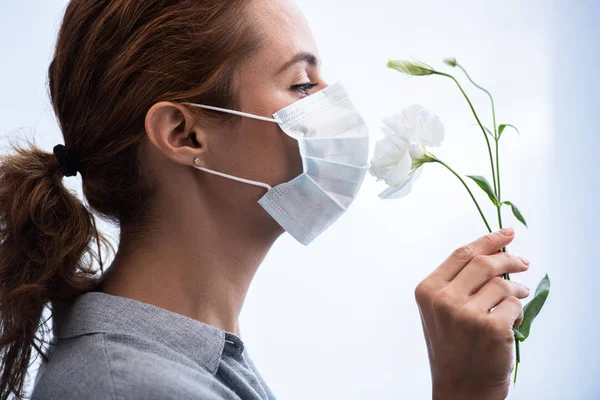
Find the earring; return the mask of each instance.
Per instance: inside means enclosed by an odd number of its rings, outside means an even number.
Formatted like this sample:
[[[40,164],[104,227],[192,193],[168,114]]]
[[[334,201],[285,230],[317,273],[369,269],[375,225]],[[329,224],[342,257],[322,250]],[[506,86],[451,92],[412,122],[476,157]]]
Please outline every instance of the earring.
[[[197,157],[195,157],[193,161],[195,165],[196,163],[197,165],[200,164],[200,159]]]

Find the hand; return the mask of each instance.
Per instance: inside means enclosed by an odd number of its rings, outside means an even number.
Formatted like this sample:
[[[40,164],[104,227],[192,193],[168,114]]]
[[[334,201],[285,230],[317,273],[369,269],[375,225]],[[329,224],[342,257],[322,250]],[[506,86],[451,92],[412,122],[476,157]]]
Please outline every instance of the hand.
[[[514,239],[514,231],[510,228],[486,235],[467,245],[459,248],[417,286],[415,296],[420,313],[430,361],[434,399],[477,399],[486,400],[505,399],[508,394],[511,373],[514,368],[513,357],[514,334],[511,327],[521,325],[524,310],[519,299],[529,296],[529,290],[519,283],[502,279],[503,273],[516,273],[526,271],[529,264],[527,260],[499,251]]]

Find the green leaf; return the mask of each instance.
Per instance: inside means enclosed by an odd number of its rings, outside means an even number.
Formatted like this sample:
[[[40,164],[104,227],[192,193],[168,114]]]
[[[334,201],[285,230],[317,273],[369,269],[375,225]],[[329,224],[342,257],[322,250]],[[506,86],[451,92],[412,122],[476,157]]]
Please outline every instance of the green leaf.
[[[504,130],[508,127],[510,127],[517,131],[517,132],[520,136],[520,132],[519,131],[514,125],[510,124],[502,124],[498,126],[498,138],[499,140]]]
[[[470,178],[485,192],[487,193],[490,199],[494,205],[498,206],[499,202],[495,194],[493,189],[490,184],[485,177],[482,176],[466,175]]]
[[[523,307],[524,316],[523,321],[519,327],[512,329],[518,331],[520,334],[516,337],[522,342],[529,336],[532,323],[541,310],[548,296],[550,288],[550,281],[547,274],[540,282],[537,287],[533,299]]]
[[[516,205],[509,201],[505,201],[501,204],[505,204],[510,206],[515,217],[522,223],[527,227],[528,227],[526,222],[523,216],[519,210]]]

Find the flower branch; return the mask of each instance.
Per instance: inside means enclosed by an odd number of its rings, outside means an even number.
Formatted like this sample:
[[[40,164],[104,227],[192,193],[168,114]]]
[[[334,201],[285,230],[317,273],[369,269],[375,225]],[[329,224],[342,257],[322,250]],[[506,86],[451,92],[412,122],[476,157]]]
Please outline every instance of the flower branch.
[[[463,178],[446,163],[438,159],[427,150],[426,146],[439,146],[444,138],[444,127],[439,118],[420,105],[413,105],[383,120],[385,138],[377,142],[369,172],[379,180],[384,180],[389,187],[378,195],[383,199],[400,198],[409,193],[413,182],[422,174],[423,165],[427,163],[438,163],[450,171],[466,189],[475,205],[488,231],[492,230],[476,198]],[[473,85],[487,94],[491,103],[493,132],[484,126],[464,89],[453,75],[439,71],[427,64],[417,61],[389,60],[387,67],[412,76],[424,76],[435,75],[447,77],[453,80],[466,100],[485,138],[492,172],[492,185],[482,176],[468,175],[487,195],[496,208],[499,227],[502,228],[502,206],[508,205],[516,219],[527,226],[525,219],[513,201],[502,201],[500,167],[499,142],[506,128],[510,127],[519,132],[512,124],[496,124],[496,116],[494,100],[490,92],[479,85],[471,78],[464,67],[453,58],[443,60],[447,65],[459,68]],[[524,306],[524,318],[520,326],[513,329],[515,342],[516,360],[514,379],[515,383],[520,359],[520,350],[519,343],[528,337],[531,325],[543,306],[549,292],[550,282],[547,274],[538,285],[534,298]],[[488,136],[493,137],[495,146],[495,160]],[[510,280],[509,274],[504,274],[505,279]]]

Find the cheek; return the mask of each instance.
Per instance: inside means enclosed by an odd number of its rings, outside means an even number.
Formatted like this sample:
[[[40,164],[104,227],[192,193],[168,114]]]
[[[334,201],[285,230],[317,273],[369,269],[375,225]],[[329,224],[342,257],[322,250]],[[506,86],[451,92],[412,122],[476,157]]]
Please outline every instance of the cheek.
[[[217,170],[240,177],[267,183],[272,186],[288,181],[302,173],[302,166],[297,141],[286,134],[274,123],[250,120],[244,120],[239,123],[236,129],[221,136],[218,144],[218,148],[214,148],[217,157],[213,159]]]
[[[258,141],[255,145],[256,163],[256,174],[261,177],[262,181],[266,182],[273,186],[291,180],[302,173],[302,165],[297,141],[286,134],[278,127],[278,126],[274,125],[269,128],[269,134],[265,134],[262,140]]]
[[[301,159],[298,146],[298,141],[292,138],[283,132],[281,135],[285,146],[286,174],[283,178],[285,178],[284,181],[288,181],[294,178],[302,173],[302,166]]]

